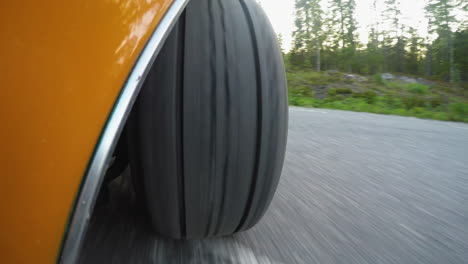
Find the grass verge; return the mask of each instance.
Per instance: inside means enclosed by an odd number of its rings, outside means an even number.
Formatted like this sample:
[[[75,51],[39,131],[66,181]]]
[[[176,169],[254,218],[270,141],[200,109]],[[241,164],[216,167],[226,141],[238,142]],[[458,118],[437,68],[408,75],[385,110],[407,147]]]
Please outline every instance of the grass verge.
[[[345,79],[343,74],[335,73],[331,74],[312,72],[296,72],[288,74],[289,94],[289,104],[295,106],[332,109],[405,116],[448,121],[468,122],[468,101],[466,97],[466,91],[462,88],[451,87],[446,85],[437,84],[430,87],[422,84],[384,81],[377,76],[368,77],[365,81],[361,79],[357,81]],[[317,98],[317,93],[320,93],[322,98]]]

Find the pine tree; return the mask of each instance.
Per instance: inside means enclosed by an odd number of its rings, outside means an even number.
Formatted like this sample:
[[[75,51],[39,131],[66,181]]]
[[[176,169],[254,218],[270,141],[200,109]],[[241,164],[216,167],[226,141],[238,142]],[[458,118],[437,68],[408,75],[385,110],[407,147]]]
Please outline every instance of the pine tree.
[[[295,31],[293,31],[293,46],[291,52],[291,63],[298,65],[302,65],[304,64],[307,48],[307,40],[309,28],[306,20],[306,16],[304,12],[304,4],[302,0],[296,0],[295,5]]]
[[[387,0],[383,1],[384,7],[382,14],[383,22],[385,28],[384,35],[383,46],[385,57],[385,66],[386,70],[401,72],[405,71],[404,70],[404,61],[405,53],[406,39],[404,35],[405,27],[401,20],[402,14],[400,8],[400,2],[397,0]]]
[[[346,45],[346,11],[345,7],[346,3],[347,0],[331,0],[330,5],[332,15],[335,19],[331,21],[337,29],[336,32],[336,39],[335,41],[339,43],[341,50],[344,50]]]
[[[369,27],[368,33],[367,54],[367,69],[365,72],[374,74],[375,73],[383,71],[382,67],[383,59],[383,55],[381,51],[379,38],[380,34],[381,34],[379,30],[380,26],[380,21],[377,14],[377,0],[374,0],[371,5],[370,8],[372,12],[373,16],[372,15],[373,20]]]
[[[425,76],[428,77],[432,76],[433,75],[432,64],[433,59],[432,52],[432,45],[430,36],[429,33],[426,37],[425,42],[426,47],[425,64]],[[431,32],[431,28],[432,22],[430,17],[429,16],[428,27],[428,32]]]
[[[283,42],[284,44],[283,36],[280,32],[277,36],[278,45],[280,49],[280,50],[284,57],[284,53]]]
[[[460,73],[460,77],[462,81],[468,81],[468,31],[468,27],[463,30],[459,30],[459,31],[455,33],[454,44],[455,62]]]
[[[345,56],[347,63],[347,67],[348,72],[353,72],[353,66],[355,61],[354,59],[356,55],[357,41],[356,42],[357,36],[357,22],[355,18],[355,11],[356,7],[355,0],[348,0],[345,5],[345,13],[346,31],[346,35],[345,39],[346,43]]]
[[[320,5],[320,0],[296,0],[295,5],[295,10],[296,18],[295,23],[296,29],[293,33],[294,43],[292,52],[292,61],[295,61],[297,65],[303,63],[307,58],[312,62],[314,57],[315,67],[318,72],[321,68],[321,52],[322,46],[325,36],[323,29],[323,11]]]
[[[453,34],[451,26],[457,22],[454,14],[455,4],[454,0],[428,0],[427,4],[425,7],[426,14],[430,22],[430,33],[436,33],[438,36],[437,42],[438,54],[438,59],[441,65],[438,70],[440,75],[447,76],[450,82],[454,82],[456,78],[455,77],[456,72],[454,60],[454,51]]]
[[[312,18],[312,28],[311,35],[313,46],[315,50],[315,59],[316,71],[320,72],[321,68],[321,54],[322,44],[324,40],[325,36],[323,33],[323,12],[320,5],[320,0],[311,0],[309,2],[310,14]]]
[[[355,17],[355,9],[356,7],[355,0],[330,0],[330,7],[332,19],[330,21],[330,28],[334,29],[335,33],[333,37],[334,39],[334,44],[336,47],[340,47],[341,58],[340,62],[344,64],[347,71],[352,71],[352,61],[355,54],[357,45],[356,41],[357,37],[357,23]]]
[[[408,46],[409,50],[407,54],[407,59],[406,57],[407,65],[406,70],[408,73],[415,74],[419,74],[419,68],[422,43],[422,39],[417,34],[416,28],[410,27],[407,32],[410,37],[409,40],[409,44]]]
[[[295,29],[293,32],[293,43],[292,48],[290,54],[290,60],[293,65],[303,65],[305,60],[305,55],[307,44],[306,45],[307,39],[307,33],[308,29],[305,24],[305,17],[303,8],[302,4],[303,4],[301,0],[296,0],[295,5]]]

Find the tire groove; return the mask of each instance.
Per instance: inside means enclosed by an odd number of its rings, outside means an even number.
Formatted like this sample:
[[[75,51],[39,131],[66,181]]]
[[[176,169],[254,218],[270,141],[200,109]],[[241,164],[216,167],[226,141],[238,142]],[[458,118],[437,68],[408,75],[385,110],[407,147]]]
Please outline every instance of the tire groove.
[[[179,42],[178,49],[177,53],[179,66],[177,82],[177,88],[178,94],[177,96],[179,105],[177,107],[178,112],[176,117],[179,119],[177,123],[179,127],[177,131],[177,137],[178,141],[177,150],[177,159],[180,165],[177,175],[178,173],[179,213],[179,218],[181,237],[184,238],[187,236],[186,225],[186,213],[185,190],[184,152],[183,150],[184,142],[183,138],[184,138],[183,132],[184,130],[184,119],[183,115],[184,109],[184,98],[183,94],[184,90],[185,60],[185,33],[186,29],[185,25],[185,17],[186,13],[181,14],[179,22],[180,26],[178,36],[179,34]]]
[[[220,230],[225,209],[225,204],[227,187],[228,169],[229,156],[230,144],[230,116],[229,112],[230,108],[230,103],[229,78],[228,68],[229,64],[228,59],[227,43],[226,34],[223,34],[223,55],[225,59],[224,72],[224,79],[226,92],[225,105],[226,122],[225,123],[226,126],[225,131],[225,142],[224,146],[226,147],[225,152],[226,153],[223,166],[223,177],[221,189],[221,195],[220,206],[219,210],[218,217],[215,229],[215,233],[219,233]],[[225,7],[222,0],[220,1],[221,19],[221,24],[223,32],[226,32],[226,23],[225,21],[226,17]]]
[[[247,20],[248,25],[251,38],[254,56],[255,63],[256,77],[257,99],[257,126],[255,156],[255,160],[253,172],[252,177],[252,181],[250,186],[249,195],[245,209],[242,217],[238,226],[235,231],[236,232],[242,230],[248,217],[250,212],[259,175],[258,174],[259,169],[260,157],[262,126],[262,86],[260,64],[258,42],[254,30],[252,17],[244,0],[238,0],[241,6]]]
[[[210,156],[211,166],[209,174],[209,186],[210,184],[209,193],[209,207],[208,219],[207,224],[205,228],[205,235],[208,236],[210,232],[210,227],[211,227],[214,215],[214,204],[215,194],[214,177],[216,173],[216,146],[217,138],[216,134],[217,124],[217,118],[216,103],[217,99],[216,84],[217,80],[216,69],[216,62],[217,52],[215,38],[214,34],[215,32],[214,22],[213,11],[213,1],[208,0],[209,27],[210,27],[209,33],[210,43],[212,44],[213,56],[210,57],[211,86],[211,116],[210,129],[211,137]]]

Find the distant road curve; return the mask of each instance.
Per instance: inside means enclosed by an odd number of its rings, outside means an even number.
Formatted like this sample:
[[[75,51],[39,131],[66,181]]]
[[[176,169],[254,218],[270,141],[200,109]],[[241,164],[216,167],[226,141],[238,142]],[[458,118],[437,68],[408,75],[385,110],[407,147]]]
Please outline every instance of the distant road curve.
[[[172,241],[159,238],[151,234],[143,217],[135,211],[125,192],[113,191],[111,206],[99,206],[95,214],[82,257],[82,263],[357,263],[468,263],[468,124],[434,121],[412,118],[320,109],[290,108],[289,138],[285,166],[279,188],[271,206],[261,223],[250,231],[226,238],[218,238],[202,241]]]

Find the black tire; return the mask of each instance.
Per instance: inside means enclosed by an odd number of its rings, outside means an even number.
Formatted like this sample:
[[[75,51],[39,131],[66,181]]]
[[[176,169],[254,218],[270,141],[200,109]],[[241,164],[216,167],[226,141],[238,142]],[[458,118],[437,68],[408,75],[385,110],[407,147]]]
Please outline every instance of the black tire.
[[[283,165],[287,133],[287,93],[284,66],[274,32],[266,16],[258,5],[250,0],[191,0],[166,42],[145,82],[129,119],[130,149],[131,168],[137,191],[145,200],[154,230],[161,235],[174,238],[200,238],[230,234],[250,228],[260,220],[270,203],[277,186]]]

